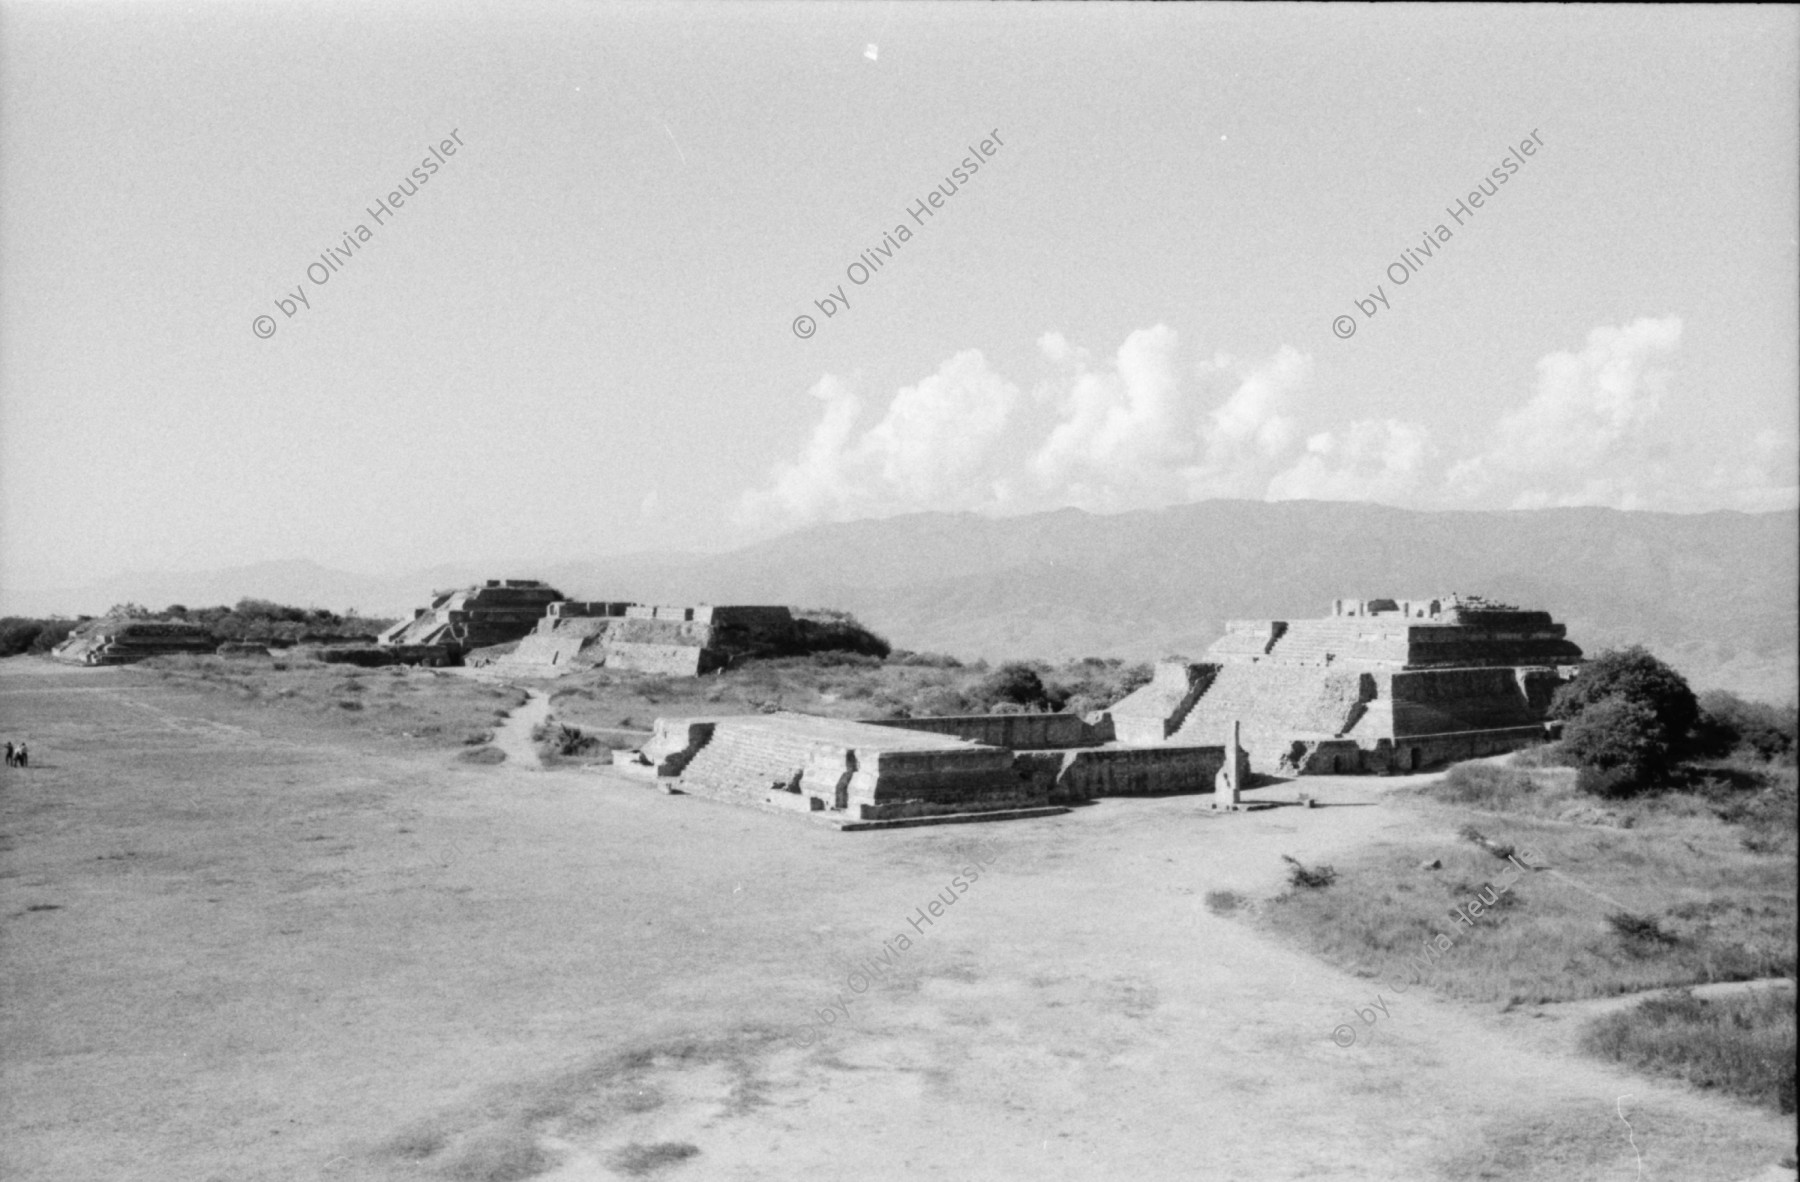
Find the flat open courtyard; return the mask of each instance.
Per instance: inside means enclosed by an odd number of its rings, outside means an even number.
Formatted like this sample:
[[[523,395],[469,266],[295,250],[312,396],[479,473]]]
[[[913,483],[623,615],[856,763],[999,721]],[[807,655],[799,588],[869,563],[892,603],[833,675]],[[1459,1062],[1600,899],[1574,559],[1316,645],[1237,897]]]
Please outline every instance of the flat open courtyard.
[[[1207,908],[1209,890],[1267,898],[1285,887],[1284,853],[1312,864],[1392,835],[1420,836],[1421,813],[1389,798],[1399,780],[1309,779],[1323,806],[1213,815],[1198,798],[1107,800],[1044,820],[850,833],[650,788],[607,772],[461,764],[451,748],[393,743],[329,720],[180,688],[131,669],[72,669],[21,657],[0,663],[0,730],[29,740],[34,766],[0,780],[0,1174],[17,1180],[570,1179],[1653,1179],[1738,1182],[1793,1151],[1793,1120],[1580,1058],[1550,1016],[1523,1031],[1518,1016],[1408,992],[1356,1046],[1335,1046],[1331,1032],[1379,990]]]

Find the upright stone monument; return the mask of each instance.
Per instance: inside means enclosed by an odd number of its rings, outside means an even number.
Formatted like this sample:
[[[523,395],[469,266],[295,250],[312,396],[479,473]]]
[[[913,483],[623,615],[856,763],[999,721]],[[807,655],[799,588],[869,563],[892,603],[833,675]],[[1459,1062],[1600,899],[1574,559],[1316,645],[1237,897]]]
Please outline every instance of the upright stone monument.
[[[1234,720],[1231,725],[1224,765],[1220,769],[1215,778],[1215,789],[1210,808],[1217,810],[1238,811],[1241,807],[1239,800],[1239,792],[1241,787],[1240,770],[1244,762],[1241,745],[1240,720]]]

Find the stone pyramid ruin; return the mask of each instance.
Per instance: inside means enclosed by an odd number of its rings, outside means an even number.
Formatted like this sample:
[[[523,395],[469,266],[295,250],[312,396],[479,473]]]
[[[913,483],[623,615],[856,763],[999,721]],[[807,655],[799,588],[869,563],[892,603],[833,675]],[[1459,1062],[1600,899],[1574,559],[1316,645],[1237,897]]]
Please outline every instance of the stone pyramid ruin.
[[[1239,719],[1254,770],[1266,772],[1323,772],[1402,771],[1516,749],[1546,739],[1545,721],[1552,694],[1573,674],[1583,655],[1547,613],[1451,594],[1424,600],[1337,600],[1320,620],[1234,620],[1200,663],[1160,663],[1152,682],[1115,705],[1110,712],[1121,742],[1222,743]]]

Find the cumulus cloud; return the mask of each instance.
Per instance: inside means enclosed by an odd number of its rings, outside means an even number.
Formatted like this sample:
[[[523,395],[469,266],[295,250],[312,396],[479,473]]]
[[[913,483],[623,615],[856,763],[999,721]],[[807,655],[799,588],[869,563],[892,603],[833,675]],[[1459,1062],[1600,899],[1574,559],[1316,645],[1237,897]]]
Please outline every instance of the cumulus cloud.
[[[855,430],[864,409],[860,397],[842,381],[827,374],[810,392],[825,405],[802,454],[775,466],[768,487],[744,495],[737,508],[740,521],[757,524],[810,522],[907,511],[987,508],[995,504],[1000,451],[996,446],[1020,401],[1019,390],[989,369],[981,352],[967,349],[944,363],[935,374],[897,392],[880,420],[859,435]]]
[[[1591,331],[1581,352],[1555,352],[1538,361],[1535,391],[1525,405],[1501,418],[1489,448],[1452,466],[1445,481],[1452,495],[1465,501],[1506,502],[1516,509],[1566,505],[1606,505],[1624,509],[1646,507],[1665,480],[1648,430],[1659,414],[1669,379],[1668,363],[1681,339],[1682,323],[1676,316],[1640,319],[1620,328],[1604,326]]]
[[[881,404],[867,405],[850,385],[828,374],[810,391],[822,407],[799,454],[774,465],[763,485],[739,498],[739,522],[764,528],[927,510],[1024,512],[1072,506],[1101,513],[1222,497],[1375,501],[1419,506],[1532,507],[1575,505],[1673,509],[1790,508],[1800,496],[1793,435],[1767,430],[1741,454],[1710,468],[1656,433],[1683,324],[1673,316],[1593,329],[1581,350],[1552,353],[1538,361],[1535,385],[1514,408],[1501,412],[1474,453],[1446,459],[1425,424],[1387,417],[1317,422],[1337,403],[1314,395],[1312,358],[1288,346],[1260,361],[1244,362],[1220,350],[1190,361],[1175,330],[1160,324],[1132,332],[1111,356],[1097,355],[1056,331],[1036,341],[1042,371],[1029,396],[989,367],[981,351],[965,350]]]
[[[1291,467],[1272,478],[1266,496],[1271,500],[1306,499],[1400,502],[1411,497],[1419,489],[1432,448],[1427,430],[1419,425],[1390,419],[1354,421],[1342,434],[1323,432],[1309,437],[1304,455]]]
[[[1037,342],[1040,355],[1059,372],[1025,398],[975,351],[962,352],[920,383],[899,390],[874,426],[857,431],[864,406],[848,385],[828,376],[812,392],[826,405],[799,457],[776,465],[766,486],[741,498],[737,516],[749,524],[788,524],[929,509],[1016,511],[1072,506],[1099,511],[1164,505],[1209,496],[1256,496],[1297,439],[1289,405],[1311,376],[1310,359],[1287,347],[1261,365],[1242,366],[1222,353],[1187,369],[1176,332],[1161,324],[1132,333],[1104,364],[1057,332],[1045,333]]]

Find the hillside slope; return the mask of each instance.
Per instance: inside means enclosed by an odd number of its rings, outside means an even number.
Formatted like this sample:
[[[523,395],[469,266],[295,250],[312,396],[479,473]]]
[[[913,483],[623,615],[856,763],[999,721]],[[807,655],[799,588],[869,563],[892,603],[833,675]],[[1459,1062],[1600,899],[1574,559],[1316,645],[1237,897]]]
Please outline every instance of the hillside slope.
[[[1147,659],[1172,653],[1198,654],[1232,617],[1317,617],[1333,598],[1473,592],[1552,611],[1586,649],[1643,641],[1701,683],[1784,700],[1795,696],[1800,515],[1786,513],[1681,515],[1574,509],[1503,512],[1424,513],[1363,504],[1217,501],[1103,518],[1071,510],[1010,520],[938,513],[818,527],[733,553],[683,563],[638,559],[566,570],[566,582],[595,580],[635,596],[828,604],[848,608],[900,646],[987,657],[1113,655]]]
[[[536,577],[578,597],[673,602],[772,603],[848,608],[899,646],[987,658],[1198,655],[1235,617],[1304,617],[1322,615],[1332,598],[1472,592],[1550,610],[1586,650],[1641,641],[1677,665],[1697,684],[1779,701],[1795,698],[1800,588],[1800,513],[1674,515],[1587,508],[1499,512],[1421,512],[1354,503],[1215,501],[1101,517],[1074,510],[1000,519],[965,514],[923,514],[815,527],[733,552],[706,556],[655,554],[495,568],[449,553],[444,567],[379,578],[339,573],[308,562],[271,563],[208,574],[122,576],[26,609],[9,593],[7,612],[96,611],[119,601],[211,603],[252,595],[307,605],[401,613],[424,602],[431,590],[487,577]]]

